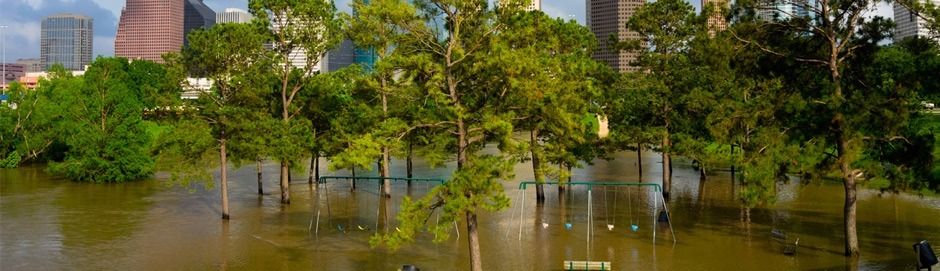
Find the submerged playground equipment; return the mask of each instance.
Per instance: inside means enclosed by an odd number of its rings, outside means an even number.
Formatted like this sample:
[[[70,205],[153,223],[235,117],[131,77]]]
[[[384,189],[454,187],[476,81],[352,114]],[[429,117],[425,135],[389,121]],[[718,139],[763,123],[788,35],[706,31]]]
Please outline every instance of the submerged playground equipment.
[[[617,231],[617,210],[621,203],[617,201],[620,188],[633,188],[633,190],[627,190],[626,205],[630,218],[629,232],[637,233],[641,230],[639,225],[641,190],[647,188],[653,202],[650,217],[652,221],[652,244],[656,243],[657,222],[668,223],[673,243],[676,244],[677,240],[672,225],[669,211],[662,193],[663,189],[659,184],[630,182],[571,181],[562,183],[551,181],[538,183],[534,181],[524,181],[519,184],[519,238],[522,242],[523,231],[525,222],[525,191],[528,186],[540,184],[545,185],[565,186],[569,188],[583,186],[587,193],[586,201],[587,219],[586,235],[588,250],[587,260],[564,260],[563,265],[563,270],[613,270],[612,266],[610,261],[591,261],[591,246],[595,230],[594,203],[593,193],[596,187],[604,187],[598,191],[602,193],[604,223],[607,230],[611,232]],[[569,211],[562,215],[562,220],[559,224],[564,226],[564,230],[571,231],[574,226]],[[571,208],[570,197],[564,199],[559,198],[559,202],[563,204],[562,209]],[[551,225],[544,220],[540,221],[542,229],[546,229]],[[609,204],[611,194],[613,194],[613,205]],[[614,209],[611,217],[610,209]],[[609,192],[614,189],[613,193]]]
[[[614,182],[572,181],[561,183],[554,181],[548,181],[540,183],[546,185],[566,186],[570,187],[581,186],[586,187],[587,193],[587,207],[588,225],[587,229],[588,240],[590,240],[594,233],[594,209],[592,196],[592,192],[595,187],[604,187],[604,198],[605,212],[607,212],[608,197],[607,192],[610,187],[626,187],[651,188],[654,209],[651,216],[652,223],[653,227],[652,232],[652,242],[656,243],[656,230],[658,222],[664,222],[668,224],[673,243],[677,242],[672,225],[669,211],[662,193],[663,189],[659,184],[651,183],[625,182]],[[525,209],[525,197],[524,192],[528,186],[539,184],[534,181],[524,181],[519,184],[519,199],[520,203],[519,212],[519,240],[522,240]],[[640,230],[638,224],[633,221],[633,204],[632,199],[628,199],[628,206],[631,216],[631,221],[630,230],[636,232]],[[613,231],[616,226],[616,215],[611,223],[608,219],[606,227],[609,231]],[[569,231],[573,226],[571,221],[564,221],[564,227]],[[618,206],[617,197],[615,192],[613,207],[615,211]],[[543,222],[542,227],[547,228],[547,224]],[[663,212],[658,212],[661,205]],[[606,220],[610,215],[605,215]],[[638,216],[639,211],[635,212]]]
[[[317,207],[315,221],[312,218],[308,230],[313,230],[315,235],[319,236],[321,215],[324,206],[328,223],[331,228],[336,228],[339,232],[346,233],[353,230],[378,232],[379,228],[381,206],[381,201],[385,200],[380,194],[385,180],[396,183],[407,182],[410,187],[423,188],[424,193],[428,193],[433,187],[444,184],[444,179],[418,178],[384,177],[352,176],[321,176],[318,180],[318,185],[322,185],[321,189],[317,189]],[[333,214],[333,207],[331,203],[331,193],[354,193],[361,188],[356,186],[356,182],[365,182],[376,183],[376,189],[373,202],[367,202],[365,206],[374,205],[376,217],[374,227],[360,223],[353,223],[349,221],[346,223],[334,223]],[[333,188],[331,192],[331,187],[341,182],[349,182],[341,188]],[[347,197],[346,207],[341,209],[350,209]],[[320,199],[322,196],[325,201],[325,205]],[[390,222],[386,220],[385,223]],[[361,192],[370,193],[365,191]]]

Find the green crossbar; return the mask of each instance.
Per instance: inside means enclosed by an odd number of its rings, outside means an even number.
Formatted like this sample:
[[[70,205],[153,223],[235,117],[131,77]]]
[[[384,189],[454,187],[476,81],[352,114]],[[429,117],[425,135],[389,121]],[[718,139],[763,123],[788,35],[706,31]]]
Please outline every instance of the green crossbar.
[[[413,178],[391,177],[385,177],[363,176],[355,176],[357,177],[349,176],[320,176],[318,183],[325,183],[329,180],[355,180],[378,181],[390,180],[393,181],[404,181],[427,182],[432,182],[442,184],[446,181],[442,179],[422,178]]]
[[[524,190],[526,189],[528,185],[546,184],[563,185],[583,185],[588,186],[589,191],[595,186],[649,186],[654,187],[656,192],[662,191],[662,187],[658,184],[652,183],[626,182],[592,181],[578,181],[566,182],[562,183],[555,181],[546,181],[542,182],[530,181],[524,181],[519,183],[519,189]]]
[[[611,264],[610,262],[596,261],[565,261],[564,264],[565,270],[573,271],[574,270],[599,270],[603,271],[612,270]]]

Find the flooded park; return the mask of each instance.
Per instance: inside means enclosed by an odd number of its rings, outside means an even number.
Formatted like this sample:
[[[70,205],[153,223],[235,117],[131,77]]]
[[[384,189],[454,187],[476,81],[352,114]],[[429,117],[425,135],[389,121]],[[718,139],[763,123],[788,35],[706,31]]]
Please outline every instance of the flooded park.
[[[235,169],[230,176],[231,221],[220,220],[218,188],[168,186],[163,179],[117,184],[96,185],[74,182],[48,175],[40,166],[0,170],[0,270],[10,270],[206,270],[395,270],[408,263],[425,270],[462,270],[468,266],[465,225],[455,225],[448,240],[436,244],[426,232],[397,251],[371,247],[368,240],[376,231],[395,230],[395,222],[382,219],[395,216],[404,195],[422,196],[434,183],[416,182],[409,188],[405,183],[394,182],[391,200],[379,200],[377,183],[360,179],[354,192],[344,179],[310,186],[306,177],[296,172],[291,186],[292,204],[282,207],[276,182],[278,167],[273,162],[264,166],[264,195],[258,196],[254,166]],[[777,184],[776,203],[752,210],[752,223],[743,223],[730,171],[715,171],[704,181],[688,162],[676,160],[670,209],[672,230],[666,222],[653,226],[662,204],[651,187],[594,186],[589,203],[587,186],[572,186],[560,195],[553,186],[547,186],[545,203],[537,207],[532,187],[520,193],[519,181],[532,179],[531,164],[517,164],[515,179],[504,184],[512,205],[499,213],[483,213],[479,220],[484,270],[561,270],[564,260],[610,261],[615,270],[912,270],[915,262],[911,244],[922,239],[940,241],[940,198],[860,190],[858,224],[862,255],[857,262],[844,258],[842,217],[843,189],[840,183],[802,183],[797,179]],[[636,153],[619,153],[610,161],[601,160],[572,172],[575,181],[660,183],[660,155],[650,152],[642,154],[642,177],[638,169]],[[453,168],[431,168],[419,161],[415,161],[415,178],[447,178]],[[800,239],[794,255],[785,255],[771,233],[776,230],[790,240]],[[404,161],[393,160],[392,176],[405,176]],[[348,172],[329,172],[325,160],[320,164],[323,175],[346,176]],[[376,176],[375,172],[359,172],[359,176]]]

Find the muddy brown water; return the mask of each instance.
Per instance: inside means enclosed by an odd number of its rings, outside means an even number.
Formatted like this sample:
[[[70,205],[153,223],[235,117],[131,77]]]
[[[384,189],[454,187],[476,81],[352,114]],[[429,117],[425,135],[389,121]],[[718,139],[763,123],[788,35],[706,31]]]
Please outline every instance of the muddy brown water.
[[[220,218],[218,189],[168,187],[160,180],[108,185],[75,183],[48,175],[36,166],[0,171],[0,270],[393,270],[410,263],[424,270],[464,270],[468,268],[466,233],[462,223],[446,242],[434,243],[427,233],[395,252],[368,246],[373,230],[394,230],[395,222],[381,223],[385,214],[395,215],[403,194],[421,195],[431,187],[417,183],[409,190],[405,184],[395,184],[391,201],[380,206],[375,183],[357,182],[357,192],[349,192],[349,181],[331,182],[314,190],[298,172],[291,187],[292,205],[281,206],[276,183],[276,164],[265,166],[265,195],[257,196],[254,167],[248,166],[232,172],[230,188],[232,220],[224,223]],[[837,184],[779,184],[776,204],[754,210],[751,225],[743,225],[734,195],[738,187],[731,182],[729,172],[714,172],[704,183],[687,163],[677,163],[671,203],[675,236],[662,224],[656,228],[656,239],[653,243],[653,193],[637,188],[592,189],[592,217],[588,215],[586,187],[573,187],[561,196],[549,186],[545,205],[535,205],[533,187],[524,192],[526,203],[520,216],[518,181],[532,178],[528,163],[516,166],[516,180],[504,183],[513,205],[499,213],[484,213],[480,218],[484,270],[560,270],[563,260],[611,261],[615,270],[913,270],[912,243],[925,238],[940,245],[940,198],[885,194],[869,190],[860,192],[858,221],[862,256],[857,262],[842,257],[842,187]],[[621,153],[612,161],[601,161],[573,173],[576,180],[638,181],[635,153]],[[769,234],[773,228],[785,231],[790,239],[800,238],[800,245],[795,256],[785,256]],[[643,154],[643,181],[660,183],[659,157],[654,153]],[[417,177],[447,177],[451,168],[431,169],[416,160]],[[393,161],[393,175],[404,175],[404,161]],[[345,172],[328,173],[323,162],[324,175],[349,175]],[[593,235],[588,234],[589,220],[593,221]]]

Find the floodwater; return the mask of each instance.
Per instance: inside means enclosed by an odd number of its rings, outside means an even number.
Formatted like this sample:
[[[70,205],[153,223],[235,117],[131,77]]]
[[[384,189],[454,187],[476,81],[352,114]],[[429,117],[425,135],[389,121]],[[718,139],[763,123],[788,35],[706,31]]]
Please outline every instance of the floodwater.
[[[218,190],[166,186],[161,180],[105,185],[76,183],[53,177],[34,167],[0,171],[0,270],[393,270],[410,263],[424,270],[468,270],[465,225],[457,225],[449,240],[435,244],[427,233],[395,252],[369,246],[369,236],[376,230],[394,230],[395,222],[384,223],[382,217],[396,213],[403,194],[422,195],[431,186],[417,183],[410,188],[396,183],[390,203],[379,202],[375,183],[360,180],[354,193],[345,180],[314,187],[307,185],[305,175],[297,172],[291,188],[292,205],[281,206],[276,183],[277,166],[272,163],[265,166],[265,195],[257,196],[254,166],[234,170],[230,179],[231,221],[221,221]],[[559,197],[556,187],[548,187],[546,204],[536,207],[533,186],[524,192],[525,205],[522,209],[518,181],[532,178],[529,164],[518,164],[516,180],[504,184],[514,204],[503,212],[482,214],[479,219],[484,270],[561,270],[563,260],[611,261],[615,270],[913,270],[913,243],[924,238],[940,244],[940,198],[887,194],[866,190],[860,192],[858,224],[862,256],[856,263],[842,257],[842,187],[837,184],[801,184],[797,181],[779,184],[776,204],[752,210],[752,224],[743,225],[729,172],[715,172],[703,182],[687,163],[676,162],[671,210],[674,235],[664,223],[654,228],[654,195],[648,189],[595,187],[591,192],[590,210],[586,187],[573,187]],[[635,153],[621,153],[611,162],[599,160],[592,166],[574,170],[574,180],[639,181]],[[653,152],[643,154],[643,181],[659,183],[659,156]],[[796,255],[786,256],[770,234],[772,229],[784,230],[791,240],[800,239]],[[416,177],[447,177],[449,168],[430,169],[416,160]],[[393,161],[393,175],[404,175],[404,161]],[[345,172],[328,173],[323,162],[324,175],[349,175]]]

